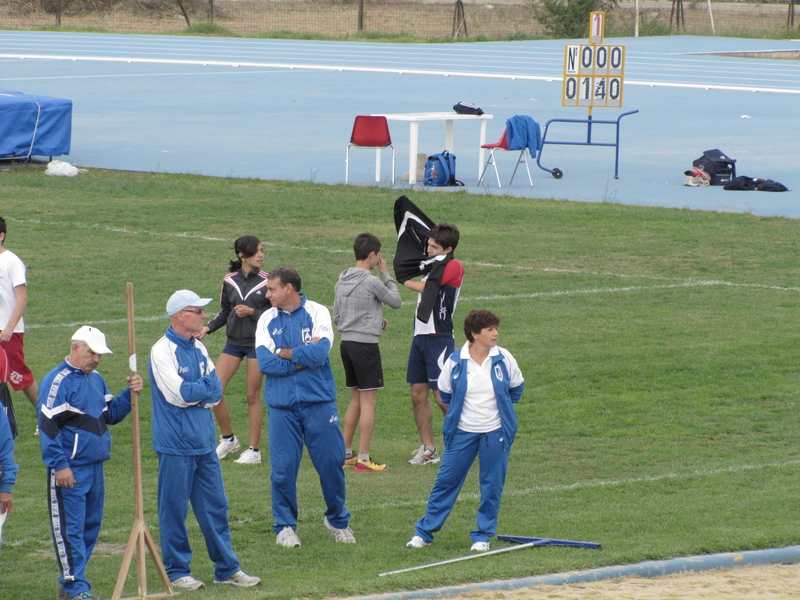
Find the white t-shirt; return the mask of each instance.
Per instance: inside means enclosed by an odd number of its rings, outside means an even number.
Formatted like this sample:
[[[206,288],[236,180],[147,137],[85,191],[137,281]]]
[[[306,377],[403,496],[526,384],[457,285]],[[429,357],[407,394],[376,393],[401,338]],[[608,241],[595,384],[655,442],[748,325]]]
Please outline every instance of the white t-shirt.
[[[467,361],[467,389],[459,422],[457,426],[460,430],[472,433],[487,433],[501,428],[501,421],[491,377],[492,359],[491,352],[480,365],[470,357]]]
[[[0,329],[4,328],[10,319],[17,300],[14,288],[20,285],[26,285],[26,267],[19,257],[9,250],[0,253]],[[24,318],[20,318],[14,329],[14,333],[22,333],[25,331],[24,322]]]

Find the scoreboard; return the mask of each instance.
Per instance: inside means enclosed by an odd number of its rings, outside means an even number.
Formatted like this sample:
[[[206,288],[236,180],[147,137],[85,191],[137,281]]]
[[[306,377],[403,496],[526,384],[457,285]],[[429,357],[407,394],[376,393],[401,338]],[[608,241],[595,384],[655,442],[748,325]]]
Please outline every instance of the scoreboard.
[[[605,13],[599,11],[591,13],[589,27],[589,44],[565,44],[562,106],[595,107],[622,107],[623,93],[625,54],[625,46],[616,44],[603,44]]]
[[[572,44],[566,44],[565,49],[562,106],[599,107],[621,107],[623,99],[625,45]]]

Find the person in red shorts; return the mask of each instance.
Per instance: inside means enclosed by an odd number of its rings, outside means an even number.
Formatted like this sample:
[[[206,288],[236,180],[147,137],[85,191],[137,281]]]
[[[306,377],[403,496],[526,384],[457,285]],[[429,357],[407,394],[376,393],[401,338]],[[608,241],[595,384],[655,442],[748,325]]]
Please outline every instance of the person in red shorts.
[[[14,391],[22,391],[35,408],[37,404],[38,388],[32,373],[25,360],[23,342],[25,327],[23,316],[28,300],[26,274],[26,267],[19,257],[4,247],[7,230],[6,221],[0,216],[0,345],[5,351],[10,366],[8,380]]]

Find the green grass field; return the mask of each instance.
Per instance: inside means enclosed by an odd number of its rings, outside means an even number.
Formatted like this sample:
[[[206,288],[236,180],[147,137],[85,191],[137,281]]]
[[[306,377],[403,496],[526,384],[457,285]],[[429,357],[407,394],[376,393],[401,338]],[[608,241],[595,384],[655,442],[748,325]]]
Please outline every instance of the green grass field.
[[[800,293],[800,225],[796,220],[682,210],[419,191],[406,194],[434,220],[456,222],[463,233],[456,254],[467,270],[455,321],[474,308],[488,308],[502,317],[500,344],[514,353],[526,378],[526,392],[518,407],[520,423],[501,511],[499,533],[601,542],[603,550],[536,548],[382,578],[377,573],[467,555],[477,506],[477,483],[473,472],[448,522],[431,547],[411,551],[404,546],[422,512],[437,469],[406,464],[418,444],[405,377],[405,363],[411,339],[414,294],[403,289],[404,307],[384,310],[390,324],[381,341],[387,387],[379,393],[373,455],[392,467],[384,474],[347,473],[348,499],[357,545],[337,545],[322,525],[323,504],[315,472],[306,458],[300,474],[300,550],[277,547],[271,529],[269,467],[223,463],[235,548],[246,571],[265,579],[258,591],[214,587],[211,567],[194,517],[189,518],[194,551],[193,574],[208,584],[205,590],[184,594],[199,599],[325,598],[418,589],[705,553],[776,547],[799,543],[800,458],[798,454],[800,345],[796,326]],[[9,223],[6,247],[20,255],[28,266],[27,355],[38,380],[67,355],[70,336],[81,324],[95,324],[105,332],[116,357],[105,357],[99,369],[114,392],[120,389],[127,371],[126,281],[134,283],[138,358],[144,376],[148,351],[168,325],[164,307],[169,294],[182,287],[216,298],[236,237],[250,233],[264,240],[265,269],[287,264],[299,270],[307,296],[331,307],[337,274],[352,264],[353,236],[367,230],[382,238],[387,259],[394,253],[392,208],[399,191],[374,188],[158,174],[92,172],[73,178],[52,178],[33,167],[0,171],[0,213]],[[0,598],[54,599],[58,582],[46,511],[45,484],[32,406],[14,394],[21,428],[16,455],[21,468],[14,494],[16,511],[6,523],[0,567]],[[89,576],[101,598],[110,598],[134,518],[130,422],[113,427],[114,455],[106,466],[107,500],[101,543],[89,565]],[[156,539],[156,458],[150,447],[150,395],[147,387],[141,397],[144,484],[147,521]],[[247,437],[243,377],[237,374],[227,392],[237,435]],[[349,401],[336,348],[331,356],[340,392],[340,415]],[[221,331],[204,340],[215,358],[226,340]],[[161,591],[149,562],[150,592]],[[124,595],[136,594],[134,567]]]

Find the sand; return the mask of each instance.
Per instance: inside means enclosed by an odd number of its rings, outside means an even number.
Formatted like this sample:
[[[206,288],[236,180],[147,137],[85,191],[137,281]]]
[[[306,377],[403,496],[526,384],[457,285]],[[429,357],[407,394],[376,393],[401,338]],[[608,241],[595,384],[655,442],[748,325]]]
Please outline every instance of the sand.
[[[682,573],[663,577],[651,578],[628,577],[590,583],[555,586],[536,586],[511,590],[473,591],[461,596],[451,597],[457,600],[664,600],[795,600],[800,598],[800,565],[770,565],[742,567],[726,570],[707,571],[698,573]]]

